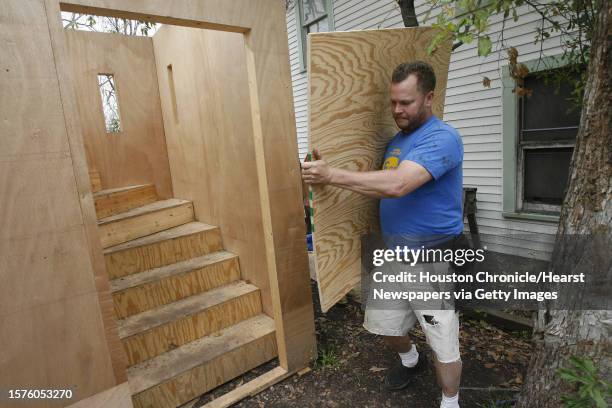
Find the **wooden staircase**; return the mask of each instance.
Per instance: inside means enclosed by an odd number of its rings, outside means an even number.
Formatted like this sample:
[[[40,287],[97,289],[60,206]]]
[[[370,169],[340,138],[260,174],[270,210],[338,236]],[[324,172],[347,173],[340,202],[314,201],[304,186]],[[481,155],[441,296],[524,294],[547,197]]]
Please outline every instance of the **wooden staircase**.
[[[179,199],[158,200],[154,185],[139,185],[123,188],[97,191],[94,196],[100,234],[120,336],[129,361],[128,380],[134,405],[138,408],[174,408],[277,356],[274,320],[263,313],[260,288],[241,280],[238,256],[224,250],[219,228],[196,221],[192,202]]]

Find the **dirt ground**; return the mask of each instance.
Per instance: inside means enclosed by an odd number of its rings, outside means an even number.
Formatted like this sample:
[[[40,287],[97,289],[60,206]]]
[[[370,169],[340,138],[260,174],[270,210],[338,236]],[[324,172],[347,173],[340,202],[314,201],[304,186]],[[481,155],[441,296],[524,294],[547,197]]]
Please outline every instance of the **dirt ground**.
[[[381,338],[369,333],[362,327],[363,315],[360,304],[349,299],[348,303],[335,306],[324,315],[317,304],[316,288],[313,283],[313,298],[315,302],[315,311],[318,358],[311,366],[311,371],[302,375],[295,375],[236,405],[243,408],[278,407],[377,407],[438,408],[442,391],[436,385],[431,352],[425,341],[424,333],[417,327],[410,333],[421,355],[429,360],[422,375],[404,390],[392,392],[385,390],[383,383],[386,371],[396,363],[397,355],[385,347]],[[460,394],[461,408],[477,408],[510,407],[522,383],[532,349],[527,332],[507,333],[482,321],[462,319],[460,340],[463,364],[463,373]],[[184,407],[196,408],[276,366],[278,362],[274,361],[257,368],[250,373],[223,386]]]

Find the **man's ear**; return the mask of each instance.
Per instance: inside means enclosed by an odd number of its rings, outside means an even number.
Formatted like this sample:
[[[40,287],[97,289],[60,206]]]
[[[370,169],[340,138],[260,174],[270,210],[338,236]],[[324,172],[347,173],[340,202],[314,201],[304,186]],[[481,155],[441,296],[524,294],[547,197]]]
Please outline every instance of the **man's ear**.
[[[429,91],[425,98],[425,104],[427,107],[431,107],[433,104],[434,93],[433,91]]]

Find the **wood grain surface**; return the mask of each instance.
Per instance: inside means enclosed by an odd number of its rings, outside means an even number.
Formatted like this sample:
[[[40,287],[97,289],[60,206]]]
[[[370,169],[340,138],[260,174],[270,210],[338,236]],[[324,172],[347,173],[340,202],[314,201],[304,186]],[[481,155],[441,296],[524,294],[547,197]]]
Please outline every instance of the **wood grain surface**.
[[[98,219],[113,215],[155,202],[158,199],[154,184],[141,185],[115,189],[98,191],[94,193],[94,201],[96,212]]]
[[[430,56],[426,50],[436,31],[430,28],[405,28],[397,29],[313,34],[309,36],[309,112],[310,150],[316,148],[331,165],[354,171],[380,170],[387,143],[398,131],[390,111],[389,90],[391,73],[399,63],[419,60],[429,62],[434,68],[437,79],[433,109],[437,116],[442,117],[450,53],[450,44],[445,44]],[[361,235],[378,229],[378,200],[330,186],[313,188],[314,221],[314,243],[316,272],[322,309],[326,311],[360,282]]]
[[[47,407],[65,405],[117,385],[98,289],[95,261],[90,258],[90,243],[87,229],[88,215],[95,219],[87,171],[73,155],[78,149],[71,134],[70,112],[64,99],[66,90],[62,85],[58,56],[62,53],[54,39],[55,28],[49,26],[49,18],[55,17],[59,25],[59,12],[51,15],[45,0],[7,0],[0,5],[0,86],[2,93],[0,101],[0,262],[0,382],[2,389],[57,389],[69,387],[74,390],[73,400],[25,400],[17,402],[0,397],[0,407]]]
[[[189,343],[183,346],[132,367],[129,369],[130,385],[133,395],[134,406],[138,408],[174,408],[251,369],[277,356],[273,319],[261,314],[222,330],[214,336],[208,336]]]
[[[117,317],[123,318],[203,292],[229,283],[239,279],[240,275],[238,257],[225,251],[221,251],[211,254],[196,258],[122,278],[111,282],[111,287],[125,287],[117,291],[113,290],[113,300]]]
[[[219,228],[197,222],[193,222],[129,242],[112,247],[105,250],[105,261],[109,276],[113,279],[182,261],[209,253],[222,250],[223,247]]]
[[[140,331],[131,335],[123,340],[129,364],[133,365],[171,350],[179,346],[209,335],[213,335],[220,330],[262,313],[260,293],[255,286],[238,282],[233,284],[200,294],[133,317],[125,320],[138,319],[145,321],[136,327],[140,327]],[[123,332],[121,324],[119,333]],[[188,303],[187,308],[183,305]]]
[[[162,231],[194,221],[193,205],[190,201],[175,199],[168,199],[170,200],[159,201],[99,220],[99,226],[100,240],[104,248],[106,248]]]

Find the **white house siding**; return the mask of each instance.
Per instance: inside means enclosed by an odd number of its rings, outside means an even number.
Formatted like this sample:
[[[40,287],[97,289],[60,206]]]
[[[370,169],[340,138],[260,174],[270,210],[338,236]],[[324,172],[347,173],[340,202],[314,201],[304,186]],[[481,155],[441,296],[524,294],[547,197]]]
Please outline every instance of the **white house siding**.
[[[542,259],[549,258],[557,227],[556,223],[525,220],[507,219],[502,216],[502,103],[501,68],[507,64],[505,51],[498,52],[501,46],[502,17],[494,17],[490,26],[489,34],[494,42],[494,52],[486,58],[477,57],[476,44],[463,45],[452,53],[446,94],[444,120],[454,126],[462,136],[465,150],[464,161],[464,186],[478,187],[477,200],[477,221],[483,242],[490,250]],[[403,27],[400,11],[395,0],[336,0],[333,4],[333,12],[336,31],[340,31]],[[298,134],[299,153],[302,158],[307,150],[307,75],[300,72],[294,10],[287,13],[287,21]],[[511,18],[505,22],[504,45],[517,47],[520,62],[538,58],[541,46],[534,43],[535,28],[542,22],[538,16],[525,7],[520,9],[519,21],[515,23]],[[544,56],[561,54],[558,37],[547,41],[542,48]],[[416,3],[420,24],[429,7],[423,1]],[[483,87],[482,82],[484,75],[491,80],[491,88]]]
[[[287,26],[289,46],[289,54],[291,69],[294,103],[296,120],[298,151],[299,158],[303,159],[308,151],[308,121],[307,106],[308,102],[307,95],[308,91],[307,86],[307,76],[306,72],[301,72],[298,41],[298,35],[295,11],[292,7],[287,13]]]

